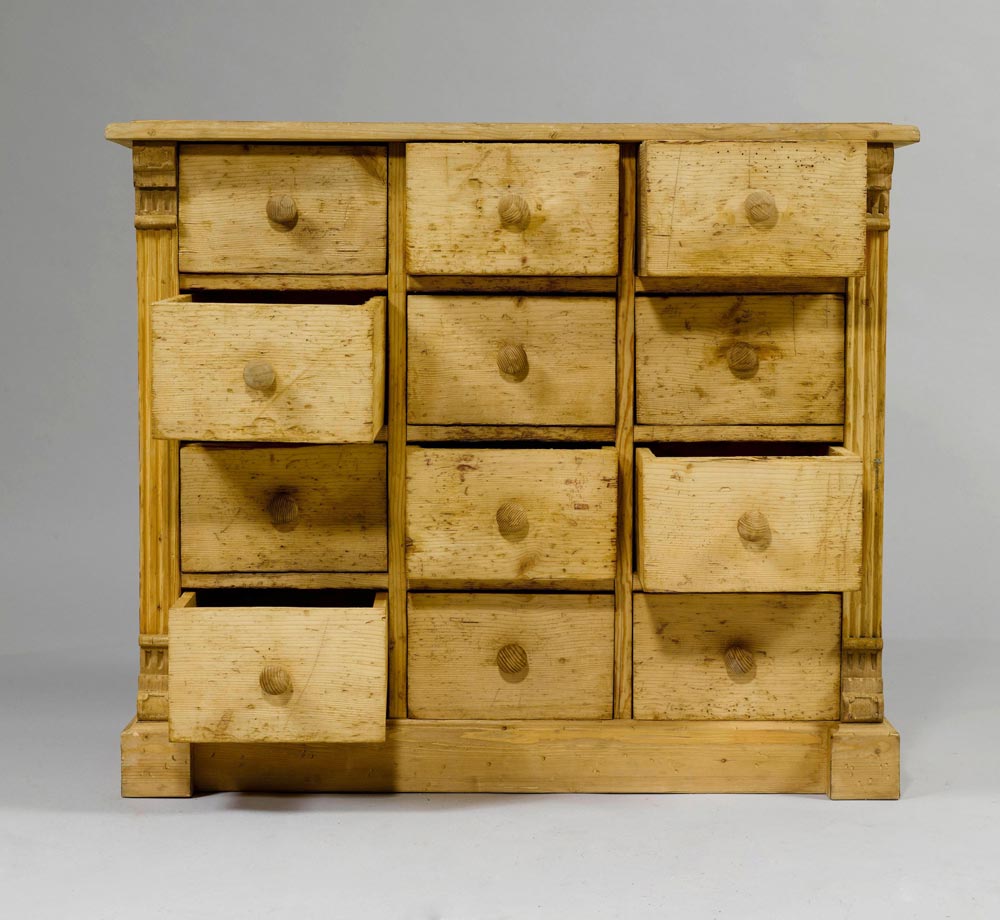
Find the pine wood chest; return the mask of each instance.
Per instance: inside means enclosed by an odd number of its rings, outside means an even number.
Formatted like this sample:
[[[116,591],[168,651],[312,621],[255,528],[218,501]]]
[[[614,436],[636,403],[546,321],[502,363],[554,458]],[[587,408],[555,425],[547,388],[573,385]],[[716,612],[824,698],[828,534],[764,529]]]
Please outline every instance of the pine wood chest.
[[[136,716],[121,735],[123,795],[178,796],[225,790],[354,791],[801,792],[843,799],[899,796],[899,736],[883,714],[881,564],[888,208],[895,148],[918,141],[916,128],[886,124],[378,124],[168,122],[110,124],[106,137],[132,148],[138,266],[140,505],[139,675]]]

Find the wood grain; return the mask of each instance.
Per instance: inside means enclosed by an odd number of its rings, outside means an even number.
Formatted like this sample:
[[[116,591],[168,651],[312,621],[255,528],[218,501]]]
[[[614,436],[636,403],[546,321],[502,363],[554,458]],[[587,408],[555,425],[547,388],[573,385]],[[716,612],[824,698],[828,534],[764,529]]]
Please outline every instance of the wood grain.
[[[844,427],[839,425],[635,425],[635,443],[679,442],[684,443],[711,442],[730,442],[776,441],[838,443],[843,440]]]
[[[181,449],[181,569],[194,572],[339,571],[373,572],[386,569],[386,448],[382,445],[335,445],[257,448],[230,448],[191,444]],[[286,522],[275,518],[271,504],[276,496],[290,496],[296,506],[295,520]]]
[[[410,442],[429,442],[518,441],[614,443],[615,429],[611,426],[551,426],[467,425],[407,425],[407,436]]]
[[[192,793],[191,760],[190,744],[169,741],[168,726],[165,721],[140,721],[134,718],[121,734],[121,796],[126,797],[189,797]]]
[[[383,572],[187,572],[181,575],[182,589],[186,591],[208,588],[265,588],[310,589],[371,589],[386,590],[388,585],[388,574]]]
[[[862,799],[898,799],[900,795],[900,735],[888,721],[875,724],[839,724],[831,730],[830,779],[829,797],[835,800]]]
[[[386,291],[388,277],[384,274],[347,275],[343,274],[311,274],[227,273],[181,273],[180,278],[181,290],[227,290],[306,291],[356,291],[375,292]]]
[[[414,275],[407,278],[407,289],[412,293],[488,293],[534,294],[555,293],[578,294],[615,294],[617,281],[615,277],[599,277],[551,276],[536,277],[514,276],[463,275],[459,276]]]
[[[636,298],[636,420],[641,424],[751,424],[755,425],[840,424],[844,421],[844,300],[834,295],[751,295],[731,297],[688,297]],[[734,364],[734,353],[740,348],[752,357],[752,366],[744,373]]]
[[[611,595],[543,594],[479,594],[410,594],[408,607],[409,647],[409,713],[411,717],[437,719],[595,719],[612,717],[612,644],[614,605]],[[522,658],[506,669],[499,666],[498,654],[509,645],[520,649]]]
[[[686,594],[670,595],[636,594],[634,601],[634,710],[636,719],[676,719],[835,720],[839,718],[841,599],[839,594]],[[725,654],[731,647],[746,648],[753,663],[734,676],[726,666]]]
[[[826,293],[844,295],[847,281],[844,277],[744,276],[711,275],[707,276],[636,277],[636,291],[645,294],[764,294],[795,293],[818,294]]]
[[[617,271],[618,203],[618,148],[612,144],[513,144],[493,143],[431,144],[407,144],[407,268],[410,274],[555,275],[615,275]],[[525,229],[501,221],[500,206],[511,193],[523,198],[529,217]]]
[[[386,272],[386,214],[387,194],[386,151],[385,147],[245,145],[185,145],[181,147],[179,176],[180,222],[180,269],[184,272],[212,272],[380,274]],[[276,224],[267,214],[267,202],[275,195],[293,199],[299,216],[291,227]]]
[[[410,296],[408,306],[408,422],[420,425],[613,425],[615,414],[615,304],[611,298],[596,297]],[[499,358],[503,348],[523,350],[524,372],[509,373]]]

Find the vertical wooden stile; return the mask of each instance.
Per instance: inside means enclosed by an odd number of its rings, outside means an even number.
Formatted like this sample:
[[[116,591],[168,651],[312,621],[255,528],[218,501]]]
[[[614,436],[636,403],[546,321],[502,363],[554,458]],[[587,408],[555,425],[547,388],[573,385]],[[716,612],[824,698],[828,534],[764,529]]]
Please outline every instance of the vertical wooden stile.
[[[632,719],[632,640],[634,416],[634,387],[635,377],[634,354],[635,234],[636,169],[637,145],[623,145],[620,149],[619,234],[619,268],[617,294],[616,430],[615,439],[618,463],[618,503],[615,596],[613,710],[615,719]]]
[[[406,421],[406,322],[405,207],[405,143],[389,144],[388,289],[388,584],[389,591],[388,616],[388,717],[405,718],[407,714],[407,629],[406,614],[407,587],[405,563]]]

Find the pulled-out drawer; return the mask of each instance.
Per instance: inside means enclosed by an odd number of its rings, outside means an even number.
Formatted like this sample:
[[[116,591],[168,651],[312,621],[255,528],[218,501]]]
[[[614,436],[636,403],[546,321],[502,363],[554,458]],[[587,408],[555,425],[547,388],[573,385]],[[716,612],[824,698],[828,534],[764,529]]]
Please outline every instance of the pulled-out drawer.
[[[191,742],[378,742],[385,738],[387,656],[386,595],[361,592],[276,592],[216,592],[185,593],[169,613],[169,728],[171,740]]]

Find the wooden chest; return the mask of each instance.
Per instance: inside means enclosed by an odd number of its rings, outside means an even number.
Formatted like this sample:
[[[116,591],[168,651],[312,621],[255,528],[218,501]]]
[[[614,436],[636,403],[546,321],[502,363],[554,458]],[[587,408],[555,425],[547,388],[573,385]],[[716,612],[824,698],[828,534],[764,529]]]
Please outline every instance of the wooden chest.
[[[716,125],[513,125],[137,122],[109,126],[106,137],[132,148],[138,257],[140,508],[139,678],[136,717],[121,735],[124,796],[178,796],[222,790],[774,792],[826,793],[833,798],[897,798],[900,737],[883,716],[881,569],[888,208],[895,148],[918,141],[916,128],[886,124]]]

